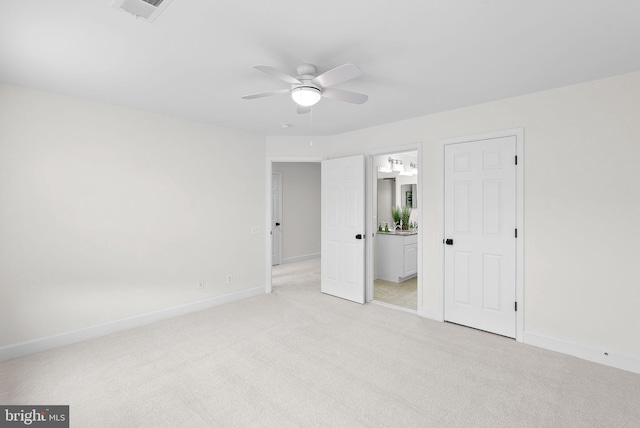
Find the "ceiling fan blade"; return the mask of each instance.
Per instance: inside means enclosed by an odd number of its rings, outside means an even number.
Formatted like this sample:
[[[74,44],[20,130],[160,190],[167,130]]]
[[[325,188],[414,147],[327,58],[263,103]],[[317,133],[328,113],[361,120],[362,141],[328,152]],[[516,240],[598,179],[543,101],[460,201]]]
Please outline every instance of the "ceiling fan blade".
[[[243,99],[253,99],[265,97],[282,94],[289,93],[290,89],[286,88],[286,89],[275,90],[261,93],[253,94],[240,97]]]
[[[301,84],[302,82],[295,78],[270,66],[255,66],[256,69],[266,73],[278,79],[290,84]]]
[[[299,114],[303,114],[310,113],[312,108],[310,107],[312,106],[299,106],[298,104],[297,109],[297,113]]]
[[[312,79],[312,82],[325,88],[336,84],[341,83],[359,76],[362,74],[361,70],[353,64],[348,63],[330,70]]]
[[[358,93],[349,91],[331,88],[327,88],[322,91],[322,96],[327,98],[355,104],[363,104],[368,100],[368,96],[363,94]]]

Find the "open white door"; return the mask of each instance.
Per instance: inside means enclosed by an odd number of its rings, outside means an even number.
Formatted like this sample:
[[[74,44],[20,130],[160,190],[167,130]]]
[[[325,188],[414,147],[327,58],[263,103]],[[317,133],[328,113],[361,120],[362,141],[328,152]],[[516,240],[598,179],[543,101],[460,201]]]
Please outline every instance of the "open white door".
[[[359,303],[364,303],[365,297],[365,233],[364,198],[365,185],[364,176],[364,155],[323,161],[321,171],[321,221],[322,225],[321,238],[321,292]]]
[[[516,136],[508,136],[446,145],[444,149],[444,225],[445,249],[444,253],[445,307],[445,320],[514,338],[516,334],[516,214]]]

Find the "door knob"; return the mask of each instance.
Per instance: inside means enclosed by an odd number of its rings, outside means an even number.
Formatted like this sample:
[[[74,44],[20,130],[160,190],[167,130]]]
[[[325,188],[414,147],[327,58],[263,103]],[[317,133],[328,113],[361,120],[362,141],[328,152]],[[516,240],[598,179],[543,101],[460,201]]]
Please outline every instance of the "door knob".
[[[277,222],[276,221],[275,226],[280,226],[280,224],[281,223]]]
[[[446,245],[453,245],[453,239],[446,239],[445,241]]]
[[[354,237],[357,239],[363,239],[363,235],[362,234],[358,234]]]

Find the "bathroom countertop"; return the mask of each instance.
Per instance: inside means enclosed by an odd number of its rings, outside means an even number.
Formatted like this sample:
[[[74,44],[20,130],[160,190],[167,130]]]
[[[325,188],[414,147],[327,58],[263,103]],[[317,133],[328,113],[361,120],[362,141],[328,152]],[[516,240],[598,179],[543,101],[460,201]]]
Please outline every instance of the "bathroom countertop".
[[[404,236],[413,235],[417,234],[417,231],[413,230],[415,231],[391,231],[387,232],[381,231],[376,232],[380,235],[389,235]]]

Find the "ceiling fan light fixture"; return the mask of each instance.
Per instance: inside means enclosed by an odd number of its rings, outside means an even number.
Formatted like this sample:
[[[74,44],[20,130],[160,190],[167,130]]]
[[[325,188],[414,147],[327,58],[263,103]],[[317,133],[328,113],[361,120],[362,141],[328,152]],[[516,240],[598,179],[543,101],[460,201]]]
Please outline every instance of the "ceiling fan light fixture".
[[[322,98],[321,90],[315,87],[309,86],[299,86],[301,87],[294,88],[291,92],[292,99],[299,105],[302,106],[307,107],[315,105]]]

